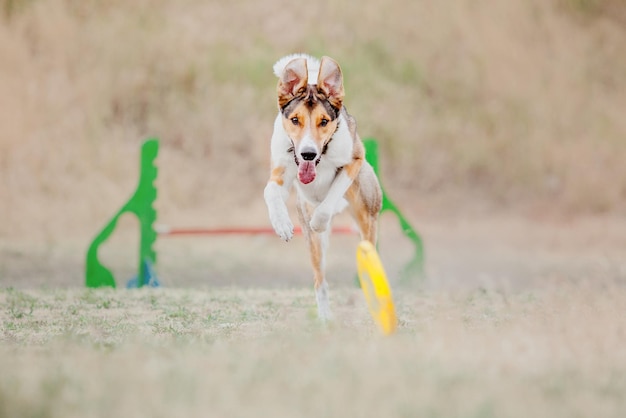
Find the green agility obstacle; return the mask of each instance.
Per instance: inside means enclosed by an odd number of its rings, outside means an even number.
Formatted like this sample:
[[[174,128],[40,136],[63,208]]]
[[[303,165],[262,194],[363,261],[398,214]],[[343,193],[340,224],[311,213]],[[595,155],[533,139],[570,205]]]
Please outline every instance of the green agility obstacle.
[[[389,198],[382,185],[381,177],[379,173],[378,154],[378,142],[372,138],[368,138],[363,140],[366,151],[366,158],[374,170],[380,182],[383,193],[383,198],[381,211],[381,215],[386,211],[391,211],[397,218],[403,233],[415,246],[413,256],[407,265],[403,269],[401,273],[401,281],[408,281],[411,277],[416,276],[422,277],[424,273],[424,252],[422,239],[404,216],[396,205]]]
[[[101,244],[108,239],[115,229],[120,216],[126,213],[132,213],[136,215],[140,224],[139,272],[133,287],[141,287],[145,285],[158,286],[152,267],[156,261],[156,253],[153,247],[156,240],[157,234],[154,228],[154,223],[156,219],[156,211],[153,205],[157,196],[157,190],[155,184],[158,171],[154,161],[158,154],[159,144],[158,139],[148,139],[141,147],[141,169],[139,182],[135,192],[127,202],[107,224],[95,238],[88,249],[86,260],[86,287],[116,287],[115,280],[111,271],[101,264],[98,258],[98,250]]]
[[[138,275],[128,283],[128,287],[141,287],[145,285],[158,286],[158,281],[153,269],[156,262],[156,253],[153,247],[156,241],[157,233],[154,228],[154,223],[157,215],[154,205],[157,195],[155,183],[157,176],[158,170],[154,162],[158,154],[159,144],[157,139],[148,139],[143,145],[141,151],[141,166],[140,179],[134,194],[98,234],[89,247],[86,259],[86,287],[116,287],[115,279],[111,271],[101,264],[98,258],[98,249],[110,236],[115,230],[119,217],[125,213],[132,213],[136,215],[140,223],[140,241],[138,271]],[[413,242],[415,250],[412,258],[401,272],[401,280],[406,281],[416,275],[421,276],[423,272],[423,247],[422,240],[383,189],[383,199],[381,212],[390,211],[396,215],[405,236]],[[378,144],[375,139],[364,139],[367,159],[380,180],[378,160]]]

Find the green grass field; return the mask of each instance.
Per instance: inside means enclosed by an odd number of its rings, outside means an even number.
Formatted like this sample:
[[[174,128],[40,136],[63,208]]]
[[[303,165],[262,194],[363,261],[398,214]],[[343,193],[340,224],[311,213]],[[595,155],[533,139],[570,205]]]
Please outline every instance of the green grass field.
[[[626,411],[626,315],[626,295],[621,285],[581,283],[574,285],[554,282],[531,291],[501,292],[484,288],[466,292],[396,290],[400,326],[396,336],[382,337],[371,321],[358,288],[336,288],[331,296],[337,320],[326,328],[315,320],[314,298],[310,289],[281,290],[226,288],[215,290],[145,289],[138,291],[114,290],[1,290],[0,417],[172,417],[279,417],[312,416],[339,417],[622,417]]]

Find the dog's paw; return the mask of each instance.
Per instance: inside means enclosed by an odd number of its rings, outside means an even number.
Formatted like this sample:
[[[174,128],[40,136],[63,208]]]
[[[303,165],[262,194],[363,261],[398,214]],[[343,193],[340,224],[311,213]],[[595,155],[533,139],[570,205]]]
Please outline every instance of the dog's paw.
[[[318,309],[318,318],[322,323],[327,324],[328,322],[333,320],[333,316],[330,307],[329,291],[327,282],[324,280],[320,286],[316,290],[316,298]]]
[[[271,216],[270,219],[272,226],[276,233],[281,239],[285,241],[289,241],[293,237],[294,231],[294,227],[288,215],[276,216]]]
[[[332,217],[331,213],[324,210],[322,210],[318,207],[314,212],[310,222],[310,226],[313,231],[320,233],[326,231],[329,227],[330,222]]]

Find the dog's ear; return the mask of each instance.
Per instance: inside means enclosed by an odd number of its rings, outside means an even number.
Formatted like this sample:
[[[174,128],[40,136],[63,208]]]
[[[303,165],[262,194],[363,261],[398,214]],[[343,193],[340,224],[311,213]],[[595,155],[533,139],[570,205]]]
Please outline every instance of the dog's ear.
[[[325,94],[332,105],[338,109],[341,109],[344,97],[343,79],[341,70],[337,62],[329,57],[326,56],[322,57],[318,77],[318,88]]]
[[[278,103],[281,108],[295,96],[299,90],[306,86],[308,81],[308,76],[307,63],[305,58],[298,58],[289,62],[286,66],[279,80],[277,88],[278,96]]]

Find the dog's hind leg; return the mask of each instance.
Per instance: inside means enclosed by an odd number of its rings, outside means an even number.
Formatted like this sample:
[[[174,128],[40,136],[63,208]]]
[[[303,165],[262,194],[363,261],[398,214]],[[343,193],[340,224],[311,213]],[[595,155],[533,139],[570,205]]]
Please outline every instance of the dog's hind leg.
[[[347,191],[345,196],[348,201],[351,215],[355,220],[360,231],[362,240],[367,240],[376,246],[378,217],[382,204],[382,191],[377,180],[375,173],[369,164],[364,164],[358,176]]]
[[[299,199],[298,200],[297,208],[300,221],[310,255],[314,278],[314,285],[318,310],[318,317],[323,321],[332,320],[332,315],[330,307],[329,289],[328,284],[325,278],[325,257],[328,246],[330,230],[328,229],[320,233],[314,232],[309,225],[310,221],[310,214],[306,203]]]

